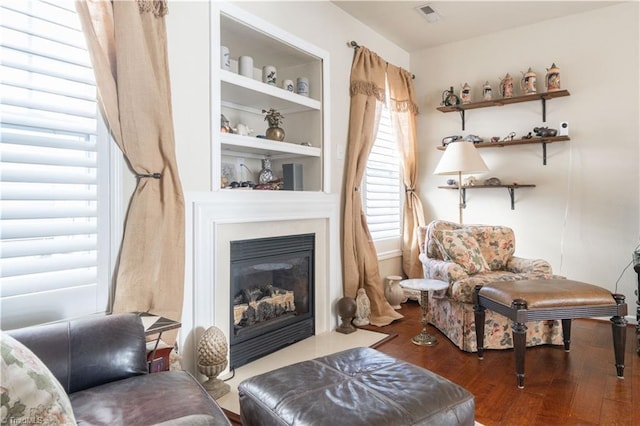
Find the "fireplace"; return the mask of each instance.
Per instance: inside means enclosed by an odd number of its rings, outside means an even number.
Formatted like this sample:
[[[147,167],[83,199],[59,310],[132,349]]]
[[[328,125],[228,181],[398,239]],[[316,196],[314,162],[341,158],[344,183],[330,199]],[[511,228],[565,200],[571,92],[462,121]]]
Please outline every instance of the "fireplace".
[[[230,241],[230,293],[229,368],[236,368],[291,344],[311,336],[315,334],[314,301],[314,263],[315,233]]]

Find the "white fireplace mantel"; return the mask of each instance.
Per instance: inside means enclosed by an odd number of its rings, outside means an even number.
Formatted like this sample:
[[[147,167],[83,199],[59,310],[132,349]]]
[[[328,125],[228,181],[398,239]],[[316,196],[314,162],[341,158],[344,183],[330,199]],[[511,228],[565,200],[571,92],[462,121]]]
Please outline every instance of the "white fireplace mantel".
[[[228,338],[230,312],[229,299],[230,271],[229,241],[235,240],[307,233],[316,233],[315,268],[315,319],[316,335],[336,328],[338,320],[334,307],[335,303],[342,295],[342,280],[340,262],[339,221],[339,201],[337,195],[318,192],[268,191],[242,190],[238,189],[213,192],[185,192],[186,258],[184,300],[180,341],[183,359],[183,368],[195,373],[197,343],[204,330],[213,325],[221,329]]]

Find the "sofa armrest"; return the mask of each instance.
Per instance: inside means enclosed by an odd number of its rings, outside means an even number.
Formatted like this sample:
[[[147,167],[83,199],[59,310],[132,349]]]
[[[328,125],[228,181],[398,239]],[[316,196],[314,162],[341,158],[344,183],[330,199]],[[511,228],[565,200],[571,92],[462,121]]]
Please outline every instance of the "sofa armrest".
[[[453,262],[429,258],[422,252],[419,256],[420,261],[422,262],[424,275],[425,278],[441,280],[451,283],[463,279],[468,278],[469,276],[460,265]]]
[[[113,381],[147,373],[146,346],[144,328],[140,319],[136,314],[123,314],[86,318],[39,326],[35,326],[9,331],[12,336],[26,346],[45,363],[62,385],[68,394]]]
[[[506,270],[514,273],[537,274],[552,274],[552,268],[549,262],[545,260],[541,259],[529,259],[513,256],[507,263]]]

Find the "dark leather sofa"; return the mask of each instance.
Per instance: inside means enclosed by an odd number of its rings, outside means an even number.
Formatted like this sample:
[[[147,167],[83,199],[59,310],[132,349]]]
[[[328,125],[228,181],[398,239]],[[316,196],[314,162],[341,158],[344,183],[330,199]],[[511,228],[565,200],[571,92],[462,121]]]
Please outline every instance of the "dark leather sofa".
[[[136,314],[115,314],[105,316],[12,330],[7,332],[26,346],[42,360],[60,382],[69,396],[78,425],[149,425],[153,424],[172,425],[230,425],[229,420],[215,401],[189,373],[184,371],[169,371],[147,374],[146,346],[143,324]]]

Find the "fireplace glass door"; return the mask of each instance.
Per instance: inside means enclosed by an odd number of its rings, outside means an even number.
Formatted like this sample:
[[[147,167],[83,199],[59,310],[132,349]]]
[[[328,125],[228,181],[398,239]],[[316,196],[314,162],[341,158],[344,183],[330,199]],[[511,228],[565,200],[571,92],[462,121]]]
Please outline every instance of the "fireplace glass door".
[[[231,242],[231,294],[230,367],[235,368],[315,334],[313,304],[314,286],[314,257],[315,235],[310,234],[296,235],[236,241]]]

